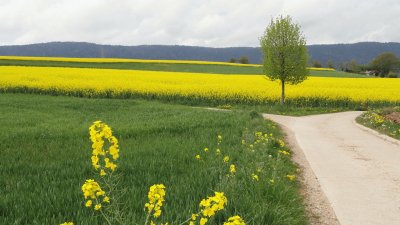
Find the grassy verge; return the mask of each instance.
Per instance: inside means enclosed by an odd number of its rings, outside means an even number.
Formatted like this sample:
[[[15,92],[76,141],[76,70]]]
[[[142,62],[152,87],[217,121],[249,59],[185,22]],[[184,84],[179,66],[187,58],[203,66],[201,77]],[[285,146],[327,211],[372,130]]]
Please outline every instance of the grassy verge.
[[[72,221],[76,224],[99,224],[100,218],[91,210],[85,208],[80,188],[84,181],[94,175],[90,164],[91,146],[88,136],[88,128],[93,121],[100,119],[106,122],[113,128],[114,134],[119,140],[121,149],[118,172],[121,177],[120,187],[125,189],[124,199],[125,217],[133,224],[143,224],[145,213],[143,209],[149,185],[160,183],[165,184],[167,193],[166,204],[160,220],[174,224],[185,219],[198,210],[198,202],[215,191],[223,191],[228,198],[228,207],[208,224],[221,224],[228,216],[241,215],[248,224],[307,224],[306,217],[297,189],[297,182],[287,178],[287,174],[295,174],[296,169],[286,154],[281,154],[278,150],[290,152],[279,140],[282,136],[279,131],[272,123],[265,121],[254,113],[213,111],[176,105],[170,105],[152,101],[109,99],[93,99],[15,94],[0,94],[0,122],[2,129],[0,136],[2,159],[0,166],[0,224],[58,224],[65,221]],[[235,176],[227,176],[230,164],[235,164],[237,171]],[[259,139],[254,136],[256,130],[268,135],[267,139]],[[217,145],[217,135],[222,135],[223,140],[221,144]],[[226,163],[221,159],[226,155],[231,159]],[[220,148],[221,155],[216,155],[216,148]],[[258,181],[253,180],[253,173],[259,177]],[[197,154],[201,155],[201,160],[194,159]],[[209,148],[209,152],[203,152],[205,147]]]
[[[292,116],[303,116],[319,114],[332,113],[348,111],[354,110],[357,111],[361,110],[365,110],[364,106],[360,105],[361,106],[347,106],[345,107],[332,105],[309,107],[305,107],[289,105],[283,105],[277,104],[253,105],[234,105],[228,108],[239,111],[242,110],[250,112],[264,113],[285,115]],[[228,105],[217,106],[217,108],[227,108]]]
[[[395,107],[393,108],[388,108],[371,110],[363,114],[357,118],[357,122],[363,125],[376,130],[379,132],[400,140],[400,107]]]
[[[85,68],[121,69],[124,70],[138,70],[159,71],[182,72],[202,73],[223,74],[263,74],[263,70],[262,67],[248,67],[229,65],[217,65],[187,64],[159,63],[143,63],[121,62],[106,62],[102,63],[96,62],[73,62],[51,61],[25,60],[16,60],[0,59],[0,66],[27,66],[50,67],[62,67]],[[337,71],[319,71],[311,70],[309,75],[320,77],[337,77],[360,78],[364,78],[368,76]]]

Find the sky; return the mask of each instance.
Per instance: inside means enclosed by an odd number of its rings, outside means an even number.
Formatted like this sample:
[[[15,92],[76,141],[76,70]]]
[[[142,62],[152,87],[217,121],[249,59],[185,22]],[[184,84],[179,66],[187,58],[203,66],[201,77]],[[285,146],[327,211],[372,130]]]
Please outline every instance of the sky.
[[[296,23],[300,25],[308,44],[354,43],[367,41],[388,42],[400,42],[400,0],[241,0],[86,0],[0,0],[0,45],[14,45],[38,43],[57,41],[78,41],[117,45],[151,45],[155,44],[170,45],[184,45],[214,47],[259,47],[259,39],[272,19],[280,15],[290,15]]]

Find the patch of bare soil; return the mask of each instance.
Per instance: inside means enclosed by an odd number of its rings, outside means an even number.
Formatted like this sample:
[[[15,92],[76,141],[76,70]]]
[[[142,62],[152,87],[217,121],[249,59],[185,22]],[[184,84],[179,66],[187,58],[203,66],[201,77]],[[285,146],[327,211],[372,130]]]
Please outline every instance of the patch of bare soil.
[[[397,124],[400,124],[400,113],[398,112],[392,112],[392,113],[385,115],[385,119],[389,120]]]

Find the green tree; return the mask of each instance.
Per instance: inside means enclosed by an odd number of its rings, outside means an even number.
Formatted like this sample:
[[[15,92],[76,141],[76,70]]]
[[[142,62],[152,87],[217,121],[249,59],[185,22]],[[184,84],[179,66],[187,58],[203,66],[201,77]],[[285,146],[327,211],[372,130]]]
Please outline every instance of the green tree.
[[[330,68],[334,69],[335,68],[334,64],[332,60],[328,60],[327,63],[327,67]]]
[[[355,73],[360,73],[361,71],[361,67],[355,59],[352,59],[352,60],[346,63],[345,62],[345,67],[344,71],[346,72]]]
[[[249,64],[249,60],[247,56],[241,56],[238,61],[243,64]]]
[[[266,29],[263,36],[260,39],[261,47],[263,55],[264,74],[272,80],[280,80],[281,86],[281,105],[285,103],[285,83],[294,84],[298,84],[305,80],[309,74],[309,70],[307,69],[308,55],[306,45],[306,41],[300,30],[300,26],[293,22],[290,16],[281,16],[275,19],[272,19],[269,25]]]
[[[379,76],[383,77],[387,76],[390,72],[393,72],[398,69],[399,64],[399,60],[397,56],[395,54],[388,52],[379,55],[373,60],[370,63],[372,69],[377,71]]]
[[[322,65],[318,60],[314,60],[312,63],[312,66],[316,68],[321,68],[322,66]]]

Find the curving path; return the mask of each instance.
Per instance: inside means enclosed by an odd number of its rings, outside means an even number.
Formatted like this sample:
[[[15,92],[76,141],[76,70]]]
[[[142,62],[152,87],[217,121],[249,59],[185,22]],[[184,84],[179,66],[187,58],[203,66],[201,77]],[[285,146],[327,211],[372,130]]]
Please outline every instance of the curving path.
[[[282,126],[286,132],[293,133],[288,137],[301,149],[321,188],[332,208],[340,224],[345,225],[400,225],[400,142],[391,138],[385,138],[369,129],[356,124],[355,118],[363,112],[344,112],[340,113],[298,117],[294,117],[264,114],[265,118],[273,120]]]

